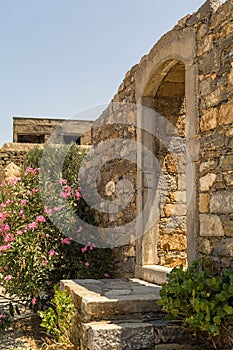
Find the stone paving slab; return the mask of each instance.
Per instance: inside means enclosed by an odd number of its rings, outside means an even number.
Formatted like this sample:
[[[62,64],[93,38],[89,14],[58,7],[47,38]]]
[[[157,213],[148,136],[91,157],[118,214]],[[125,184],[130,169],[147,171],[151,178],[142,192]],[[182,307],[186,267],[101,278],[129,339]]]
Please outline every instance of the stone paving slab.
[[[79,316],[81,320],[85,322],[98,319],[111,319],[116,317],[125,315],[129,316],[135,314],[135,315],[152,312],[158,312],[160,309],[156,302],[159,298],[159,292],[162,287],[137,279],[109,279],[95,280],[90,279],[86,280],[65,280],[61,281],[61,285],[71,293],[75,306],[79,311]]]

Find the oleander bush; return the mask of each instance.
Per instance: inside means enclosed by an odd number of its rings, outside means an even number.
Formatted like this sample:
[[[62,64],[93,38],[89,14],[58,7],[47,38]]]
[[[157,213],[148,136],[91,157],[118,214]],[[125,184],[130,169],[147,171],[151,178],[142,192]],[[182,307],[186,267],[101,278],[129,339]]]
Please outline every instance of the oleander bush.
[[[20,179],[14,179],[9,183],[3,182],[0,187],[0,225],[1,229],[0,240],[0,283],[6,293],[17,296],[23,299],[33,308],[40,309],[47,305],[53,294],[53,286],[62,279],[71,278],[99,278],[108,276],[108,265],[111,259],[110,250],[96,248],[94,242],[87,242],[85,246],[77,243],[75,237],[70,234],[72,223],[67,212],[67,206],[76,213],[81,205],[81,190],[77,179],[69,186],[67,180],[61,177],[55,182],[53,176],[49,171],[42,174],[40,168],[27,167]],[[51,192],[59,193],[60,200],[54,201]],[[40,184],[41,176],[46,185],[41,189]],[[49,206],[44,204],[43,196],[48,198]],[[82,226],[77,229],[77,234],[81,234]],[[59,225],[54,225],[54,218]]]

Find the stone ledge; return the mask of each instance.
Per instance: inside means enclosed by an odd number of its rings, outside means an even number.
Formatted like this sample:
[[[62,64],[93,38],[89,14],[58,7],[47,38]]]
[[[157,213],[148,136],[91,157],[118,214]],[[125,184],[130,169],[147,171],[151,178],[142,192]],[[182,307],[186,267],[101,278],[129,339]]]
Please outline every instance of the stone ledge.
[[[169,274],[170,273],[172,269],[170,268],[158,265],[145,265],[141,266],[137,265],[135,269],[135,273],[136,277],[140,278],[151,283],[154,283],[160,285],[166,282],[167,278],[167,274]]]
[[[162,287],[137,279],[107,279],[97,280],[88,279],[84,280],[65,280],[61,281],[62,287],[68,290],[71,295],[72,295],[75,306],[75,308],[79,310],[79,316],[81,321],[86,322],[96,320],[105,320],[127,315],[127,317],[132,317],[147,313],[157,313],[160,309],[156,302],[160,297],[159,292]]]

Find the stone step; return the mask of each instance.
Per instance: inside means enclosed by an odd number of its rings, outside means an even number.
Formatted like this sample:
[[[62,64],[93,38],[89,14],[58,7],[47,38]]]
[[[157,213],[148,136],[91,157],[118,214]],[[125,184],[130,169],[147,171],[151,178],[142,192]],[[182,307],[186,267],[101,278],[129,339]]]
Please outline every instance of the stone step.
[[[203,342],[199,342],[194,345],[192,335],[176,324],[176,323],[164,319],[160,320],[156,320],[149,322],[141,322],[140,320],[137,322],[128,322],[120,321],[112,323],[106,321],[86,323],[83,324],[83,330],[81,340],[79,337],[79,342],[80,350],[156,350],[154,349],[163,350],[198,350],[203,349]]]
[[[71,295],[72,295],[75,307],[79,312],[80,322],[88,322],[96,320],[108,320],[120,318],[123,316],[127,318],[138,317],[136,316],[146,314],[150,315],[155,314],[160,311],[160,308],[156,302],[159,298],[159,294],[161,287],[138,279],[105,279],[99,280],[88,279],[84,280],[65,280],[61,281],[62,287],[68,290]]]

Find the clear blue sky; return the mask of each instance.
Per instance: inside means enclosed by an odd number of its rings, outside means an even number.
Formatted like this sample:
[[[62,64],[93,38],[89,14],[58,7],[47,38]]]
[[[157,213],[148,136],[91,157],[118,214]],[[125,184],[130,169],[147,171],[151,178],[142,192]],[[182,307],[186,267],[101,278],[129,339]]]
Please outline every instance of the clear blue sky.
[[[1,50],[0,59],[0,116],[1,120],[0,139],[0,145],[12,139],[12,116],[25,116],[67,118],[78,112],[91,106],[108,103],[117,90],[127,70],[139,61],[142,56],[148,52],[158,39],[175,25],[177,21],[187,14],[196,11],[205,0],[54,0],[0,0],[0,46]]]

